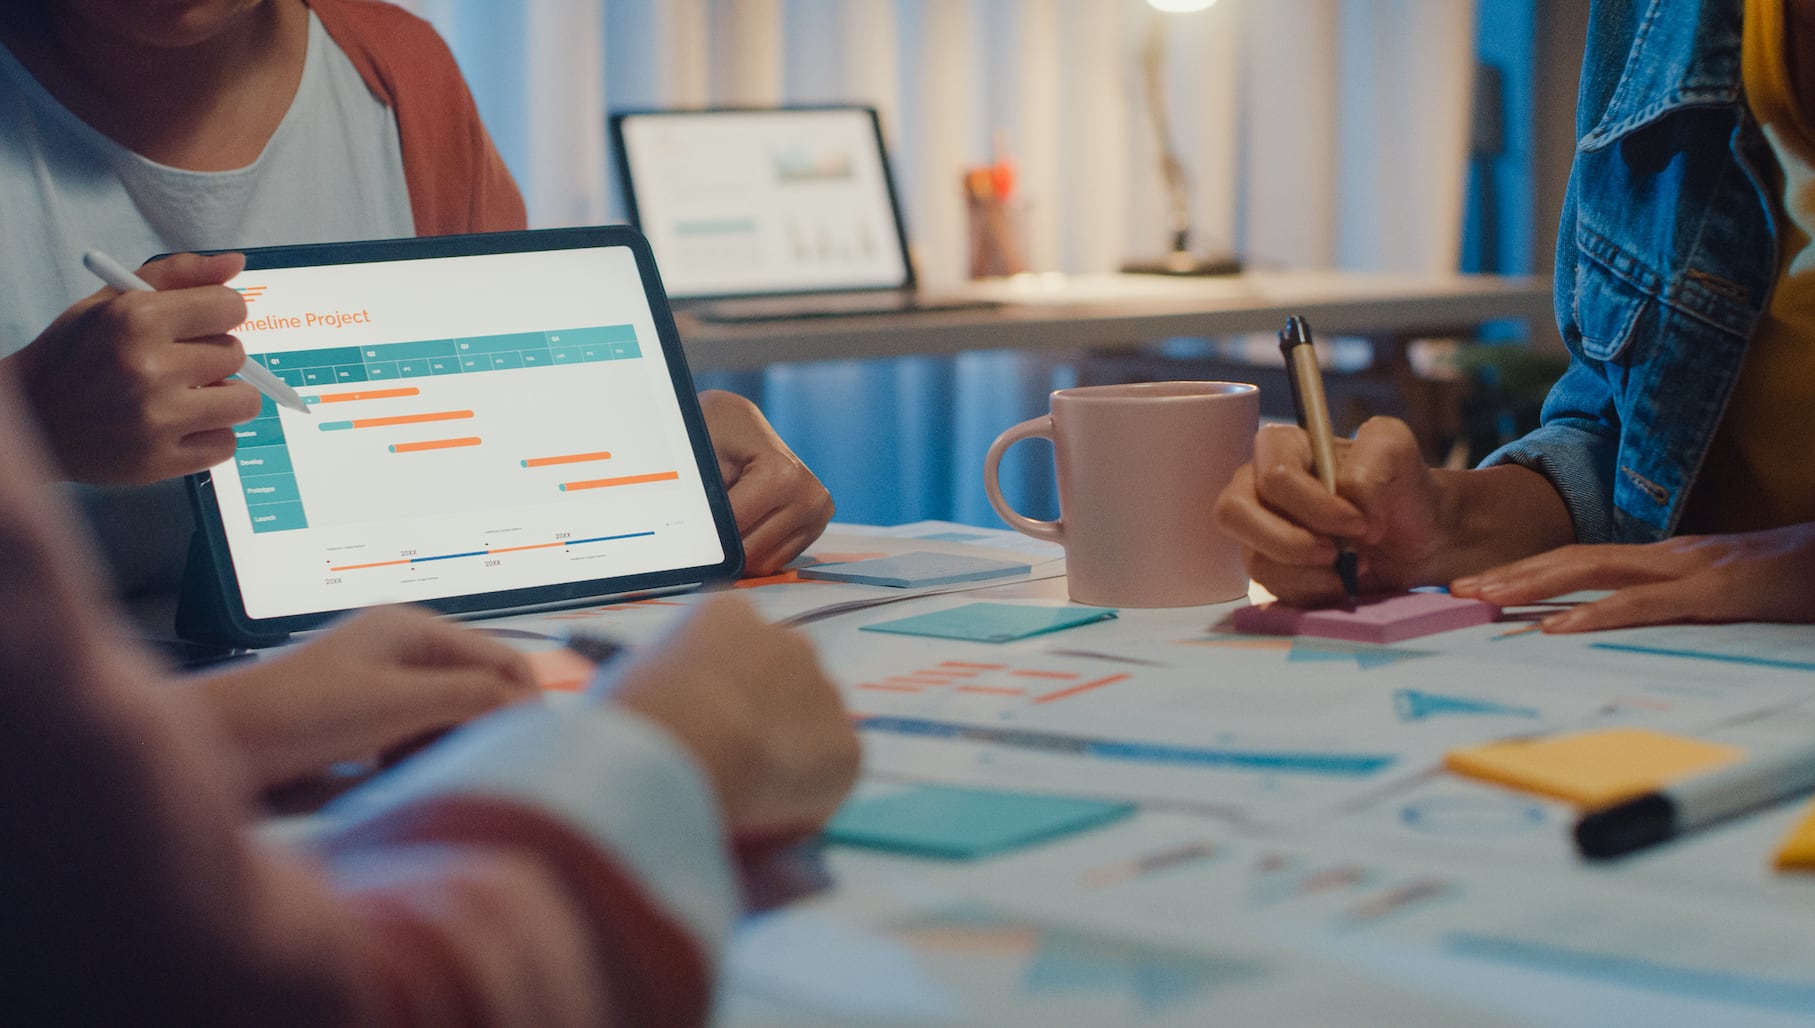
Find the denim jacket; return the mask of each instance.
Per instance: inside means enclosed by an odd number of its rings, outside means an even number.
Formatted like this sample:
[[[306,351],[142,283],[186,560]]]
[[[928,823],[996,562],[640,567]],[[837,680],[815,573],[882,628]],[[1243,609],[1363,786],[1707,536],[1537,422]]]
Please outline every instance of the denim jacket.
[[[1649,542],[1672,534],[1722,417],[1753,329],[1766,306],[1777,270],[1775,231],[1765,179],[1759,173],[1774,161],[1741,93],[1741,0],[1595,0],[1578,101],[1577,146],[1559,233],[1556,263],[1556,316],[1573,360],[1546,400],[1539,429],[1497,451],[1483,463],[1523,464],[1546,475],[1564,498],[1579,542]]]

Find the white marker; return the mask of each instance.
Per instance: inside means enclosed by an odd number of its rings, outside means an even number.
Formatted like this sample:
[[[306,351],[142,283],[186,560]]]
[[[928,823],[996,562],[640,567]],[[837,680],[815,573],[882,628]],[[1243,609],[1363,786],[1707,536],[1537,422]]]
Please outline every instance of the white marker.
[[[1595,859],[1614,857],[1750,811],[1815,788],[1815,745],[1803,745],[1746,760],[1665,785],[1653,791],[1586,814],[1575,828],[1575,838],[1583,855]]]
[[[300,395],[262,365],[248,356],[237,373],[239,377],[278,404],[301,413],[313,415],[313,411]],[[94,250],[85,252],[82,258],[84,266],[108,285],[121,291],[154,291],[153,287],[133,272],[105,254]]]

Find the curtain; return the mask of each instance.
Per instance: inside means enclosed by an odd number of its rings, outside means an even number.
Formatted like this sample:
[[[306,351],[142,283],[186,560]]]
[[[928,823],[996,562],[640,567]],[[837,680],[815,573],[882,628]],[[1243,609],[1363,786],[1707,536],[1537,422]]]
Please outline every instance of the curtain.
[[[968,266],[960,169],[1010,154],[1019,168],[1019,211],[1031,266],[1042,271],[1110,272],[1130,257],[1158,255],[1167,245],[1165,197],[1140,74],[1140,47],[1156,25],[1163,38],[1164,95],[1174,144],[1189,174],[1192,224],[1199,250],[1235,250],[1253,267],[1454,271],[1460,250],[1475,47],[1473,0],[1221,0],[1204,12],[1162,15],[1138,0],[527,0],[407,0],[449,39],[538,226],[622,219],[608,167],[604,118],[613,107],[854,101],[880,109],[922,280],[933,290],[957,280]],[[997,432],[1045,410],[1045,392],[1069,381],[1069,368],[1023,354],[982,352],[952,358],[776,365],[758,373],[698,376],[755,397],[786,439],[831,487],[843,520],[886,523],[930,517],[997,525],[980,489],[982,454]],[[1055,514],[1046,454],[1024,445],[1004,467],[1005,491],[1030,516]]]

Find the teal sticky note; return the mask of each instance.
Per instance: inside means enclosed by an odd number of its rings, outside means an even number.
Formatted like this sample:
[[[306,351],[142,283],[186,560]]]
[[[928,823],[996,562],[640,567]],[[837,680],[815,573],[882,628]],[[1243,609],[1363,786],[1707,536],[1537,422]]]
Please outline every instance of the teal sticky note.
[[[824,831],[827,842],[949,859],[972,859],[1101,825],[1132,813],[1135,804],[924,784],[881,796],[855,799],[843,806]]]
[[[995,643],[1002,643],[1116,617],[1116,610],[1091,607],[1056,607],[990,603],[973,603],[927,614],[891,621],[861,626],[861,630]]]

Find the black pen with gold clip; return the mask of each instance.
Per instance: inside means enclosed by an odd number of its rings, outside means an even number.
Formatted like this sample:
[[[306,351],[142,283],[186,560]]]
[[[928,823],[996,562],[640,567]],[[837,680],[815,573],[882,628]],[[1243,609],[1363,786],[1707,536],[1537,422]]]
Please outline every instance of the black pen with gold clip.
[[[1337,461],[1331,421],[1309,324],[1303,317],[1291,316],[1279,334],[1281,352],[1284,357],[1296,417],[1299,425],[1309,435],[1314,471],[1322,484],[1332,495],[1337,492]],[[1335,566],[1350,606],[1355,604],[1359,591],[1357,555],[1345,539],[1337,538],[1338,551]]]

